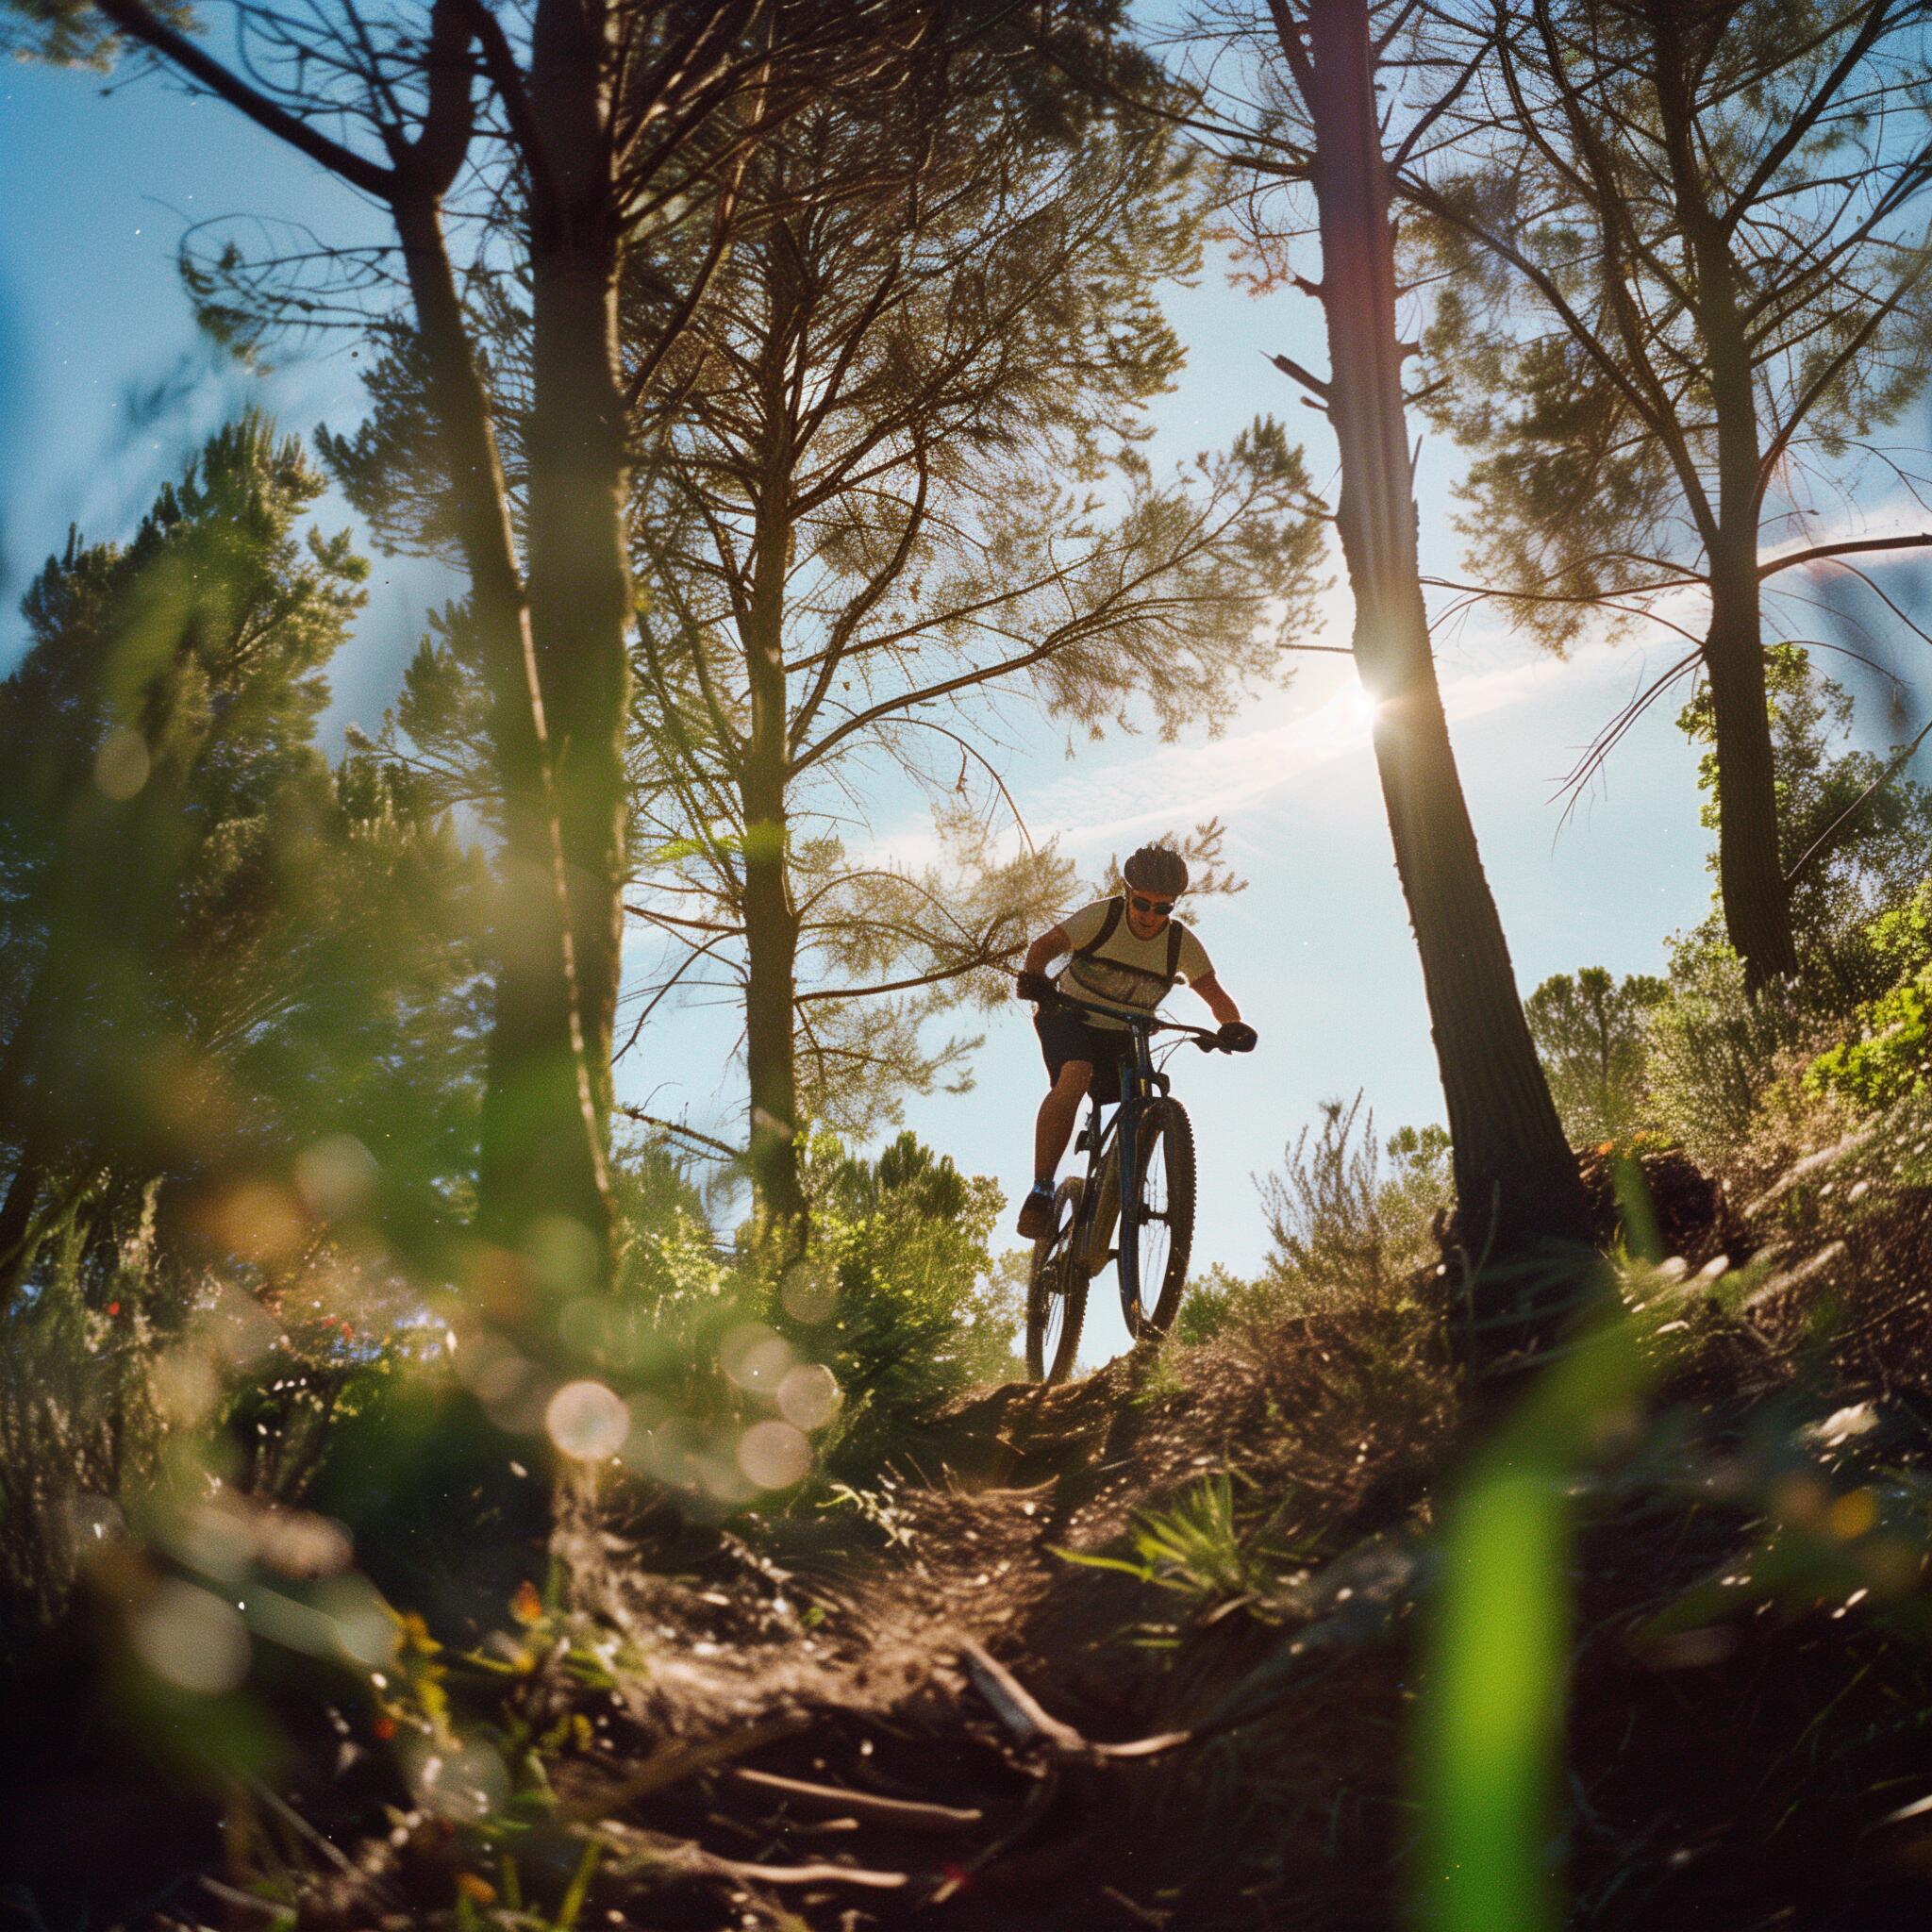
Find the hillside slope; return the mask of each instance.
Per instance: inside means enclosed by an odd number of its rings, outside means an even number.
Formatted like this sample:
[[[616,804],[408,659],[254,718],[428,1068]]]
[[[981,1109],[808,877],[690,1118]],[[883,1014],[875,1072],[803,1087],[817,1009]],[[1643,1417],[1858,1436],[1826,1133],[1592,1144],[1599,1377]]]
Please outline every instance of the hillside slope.
[[[1255,1310],[1208,1344],[1138,1351],[1073,1387],[980,1389],[901,1436],[891,1465],[849,1487],[817,1486],[781,1513],[718,1521],[662,1491],[575,1498],[553,1538],[550,1587],[516,1587],[485,1642],[445,1651],[415,1624],[372,1712],[320,1681],[285,1683],[275,1713],[294,1749],[276,1778],[231,1785],[216,1808],[107,1773],[60,1810],[16,1762],[19,1899],[119,1900],[93,1922],[353,1928],[782,1927],[1384,1927],[1404,1922],[1441,1857],[1416,1773],[1463,1501],[1493,1476],[1497,1451],[1477,1455],[1443,1336],[1448,1274],[1424,1274],[1392,1302]],[[1513,1470],[1566,1507],[1574,1538],[1539,1578],[1566,1621],[1566,1763],[1545,1783],[1551,1831],[1527,1848],[1553,1874],[1578,1926],[1917,1926],[1932,1895],[1932,1605],[1926,1554],[1932,1511],[1932,1133],[1897,1120],[1803,1161],[1743,1202],[1671,1156],[1645,1163],[1662,1263],[1621,1266],[1624,1309],[1606,1332],[1624,1379],[1570,1425],[1584,1446],[1555,1460],[1515,1424]],[[1521,1578],[1476,1596],[1475,1640],[1509,1686]],[[1611,1232],[1610,1176],[1588,1165]]]

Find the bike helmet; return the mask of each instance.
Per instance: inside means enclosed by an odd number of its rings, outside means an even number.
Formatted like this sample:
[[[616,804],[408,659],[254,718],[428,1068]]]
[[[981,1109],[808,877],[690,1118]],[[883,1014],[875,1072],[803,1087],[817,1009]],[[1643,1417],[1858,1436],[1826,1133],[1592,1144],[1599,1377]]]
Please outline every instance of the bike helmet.
[[[1172,900],[1188,891],[1189,874],[1187,863],[1176,850],[1165,844],[1150,844],[1139,848],[1124,862],[1123,872],[1126,884],[1146,893]]]

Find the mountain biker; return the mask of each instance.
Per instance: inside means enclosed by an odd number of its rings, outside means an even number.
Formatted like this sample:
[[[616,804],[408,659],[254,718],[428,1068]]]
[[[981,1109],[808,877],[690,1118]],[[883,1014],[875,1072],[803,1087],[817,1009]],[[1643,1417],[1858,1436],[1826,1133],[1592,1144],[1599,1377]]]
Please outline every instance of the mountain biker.
[[[1051,1084],[1037,1119],[1034,1183],[1020,1210],[1016,1232],[1034,1241],[1051,1231],[1055,1180],[1084,1096],[1099,1073],[1107,1083],[1117,1083],[1120,1060],[1131,1050],[1131,1034],[1124,1024],[1058,1003],[1057,981],[1044,968],[1063,952],[1073,955],[1061,975],[1075,997],[1128,1012],[1152,1013],[1179,976],[1205,1000],[1218,1024],[1221,1046],[1232,1051],[1251,1051],[1257,1038],[1219,983],[1203,944],[1190,927],[1173,917],[1174,904],[1189,888],[1188,864],[1173,846],[1158,843],[1138,848],[1123,866],[1125,892],[1084,907],[1032,942],[1017,980],[1016,996],[1037,1002],[1035,1023]]]

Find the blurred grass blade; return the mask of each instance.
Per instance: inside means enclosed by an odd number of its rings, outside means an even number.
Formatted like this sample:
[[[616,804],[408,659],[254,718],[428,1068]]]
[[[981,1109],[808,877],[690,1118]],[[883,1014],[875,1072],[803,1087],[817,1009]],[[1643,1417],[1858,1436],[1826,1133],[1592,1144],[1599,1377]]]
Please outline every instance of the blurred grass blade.
[[[1551,1799],[1558,1770],[1569,1620],[1566,1570],[1568,1530],[1554,1468],[1534,1462],[1526,1467],[1487,1466],[1457,1507],[1449,1527],[1441,1601],[1430,1650],[1421,1781],[1428,1832],[1421,1922],[1433,1932],[1540,1932],[1562,1922],[1550,1863]]]

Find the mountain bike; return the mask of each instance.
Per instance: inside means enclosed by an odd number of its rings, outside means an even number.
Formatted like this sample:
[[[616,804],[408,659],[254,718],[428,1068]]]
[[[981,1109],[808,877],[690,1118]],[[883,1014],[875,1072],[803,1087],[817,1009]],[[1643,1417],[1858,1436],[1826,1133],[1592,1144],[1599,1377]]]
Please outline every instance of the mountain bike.
[[[1195,1158],[1191,1126],[1166,1074],[1154,1065],[1152,1036],[1173,1033],[1207,1051],[1226,1050],[1213,1031],[1056,994],[1061,1004],[1124,1023],[1132,1047],[1120,1060],[1118,1095],[1090,1094],[1089,1117],[1074,1146],[1088,1156],[1086,1174],[1063,1179],[1055,1193],[1052,1228],[1036,1241],[1028,1286],[1026,1352],[1031,1378],[1056,1384],[1067,1379],[1077,1353],[1091,1280],[1114,1260],[1126,1328],[1134,1341],[1165,1333],[1177,1310],[1185,1284],[1194,1225]]]

